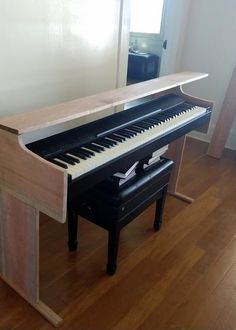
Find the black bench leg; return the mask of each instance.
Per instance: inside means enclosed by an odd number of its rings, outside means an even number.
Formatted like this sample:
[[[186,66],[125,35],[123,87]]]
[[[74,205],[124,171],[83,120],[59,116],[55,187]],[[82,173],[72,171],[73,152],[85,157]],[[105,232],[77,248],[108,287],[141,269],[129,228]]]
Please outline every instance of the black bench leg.
[[[78,217],[76,213],[69,210],[68,211],[67,217],[68,225],[68,247],[70,251],[73,251],[77,250],[77,244],[78,246],[77,237],[78,219]]]
[[[117,257],[119,244],[119,240],[120,230],[116,229],[112,228],[114,229],[109,230],[108,245],[108,257],[107,272],[110,276],[111,275],[115,274],[117,266]]]
[[[162,197],[156,201],[156,208],[155,215],[154,226],[154,230],[156,231],[160,230],[162,222],[163,211],[166,197],[167,193],[168,186],[165,186],[162,191]]]

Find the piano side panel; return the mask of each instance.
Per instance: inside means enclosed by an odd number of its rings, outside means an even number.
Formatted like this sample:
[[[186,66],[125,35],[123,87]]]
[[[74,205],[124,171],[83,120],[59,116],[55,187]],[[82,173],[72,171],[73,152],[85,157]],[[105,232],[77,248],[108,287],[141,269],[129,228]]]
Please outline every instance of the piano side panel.
[[[184,97],[186,101],[188,101],[199,106],[206,107],[213,107],[215,102],[207,100],[198,98],[184,92],[182,86],[178,86],[180,87],[177,87],[172,91],[176,94]],[[207,123],[203,126],[195,130],[202,133],[207,133],[210,121],[210,115]]]
[[[171,176],[168,188],[168,192],[173,195],[180,199],[189,203],[193,202],[193,199],[178,192],[178,182],[180,174],[185,144],[185,136],[182,137],[171,143],[167,152],[165,155],[168,158],[174,160],[174,165]],[[182,96],[185,100],[202,107],[213,107],[214,103],[210,101],[198,98],[188,94],[183,91],[182,86],[179,86],[171,90],[174,94]],[[203,126],[195,130],[205,133],[207,133],[208,127],[209,126],[210,116],[209,117],[209,121]]]
[[[17,136],[8,132],[0,130],[0,152],[1,156],[0,163],[0,186],[1,188],[20,200],[46,214],[58,221],[62,223],[66,221],[67,197],[67,175],[66,171],[55,166],[42,159],[27,149],[23,144],[21,140],[21,136]]]

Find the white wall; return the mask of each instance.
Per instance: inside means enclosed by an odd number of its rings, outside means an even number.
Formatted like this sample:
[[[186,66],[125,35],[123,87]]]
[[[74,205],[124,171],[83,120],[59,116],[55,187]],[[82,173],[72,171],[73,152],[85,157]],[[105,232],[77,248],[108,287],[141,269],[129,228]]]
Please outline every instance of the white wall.
[[[19,112],[23,112],[87,95],[114,88],[125,82],[127,59],[122,60],[123,70],[117,71],[120,63],[118,56],[121,51],[119,47],[121,35],[120,22],[125,23],[121,12],[123,0],[19,0],[0,0],[0,116],[8,115]],[[122,80],[121,72],[124,76]]]
[[[236,63],[236,44],[235,40],[236,32],[236,0],[192,0],[190,4],[190,10],[188,14],[187,26],[183,33],[185,37],[181,52],[181,60],[179,66],[179,70],[186,70],[204,72],[209,73],[209,78],[193,84],[184,90],[200,97],[215,101],[215,107],[210,126],[209,134],[207,136],[200,134],[194,135],[200,138],[209,141],[216,123],[217,118],[223,102],[227,87],[229,83],[234,66]],[[231,131],[230,137],[227,143],[228,147],[236,149],[236,121]]]

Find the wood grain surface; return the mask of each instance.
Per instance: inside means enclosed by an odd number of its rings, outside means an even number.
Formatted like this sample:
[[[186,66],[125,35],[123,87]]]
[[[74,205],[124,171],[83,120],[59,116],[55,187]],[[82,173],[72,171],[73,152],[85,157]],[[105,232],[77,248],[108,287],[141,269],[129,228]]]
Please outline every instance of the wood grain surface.
[[[0,274],[0,278],[4,281],[50,322],[55,326],[62,324],[62,319],[52,310],[40,300],[39,289],[39,211],[32,207],[22,202],[4,191],[0,190]]]
[[[38,302],[38,294],[39,286],[38,282],[39,244],[39,212],[35,209],[29,206],[1,190],[0,191],[0,248],[1,263],[0,266],[0,273],[2,277],[12,283],[16,289],[23,292],[28,299],[35,302]]]
[[[66,218],[67,200],[67,174],[65,170],[48,162],[26,149],[21,140],[21,137],[16,136],[6,131],[0,130],[0,153],[1,157],[0,162],[0,188],[9,192],[24,202],[47,214],[60,222],[65,222]]]
[[[235,66],[231,79],[228,86],[222,108],[217,121],[211,141],[208,150],[208,155],[209,155],[215,158],[219,158],[222,156],[224,149],[226,143],[236,114],[236,66]]]

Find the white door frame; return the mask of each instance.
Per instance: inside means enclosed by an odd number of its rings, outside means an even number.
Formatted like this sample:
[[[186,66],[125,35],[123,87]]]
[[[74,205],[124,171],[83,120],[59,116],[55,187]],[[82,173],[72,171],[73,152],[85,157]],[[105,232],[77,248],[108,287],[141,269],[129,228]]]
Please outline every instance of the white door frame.
[[[130,21],[130,0],[120,0],[120,11],[119,28],[118,47],[117,62],[116,83],[116,88],[122,87],[126,85],[127,75],[128,57],[129,43]]]

